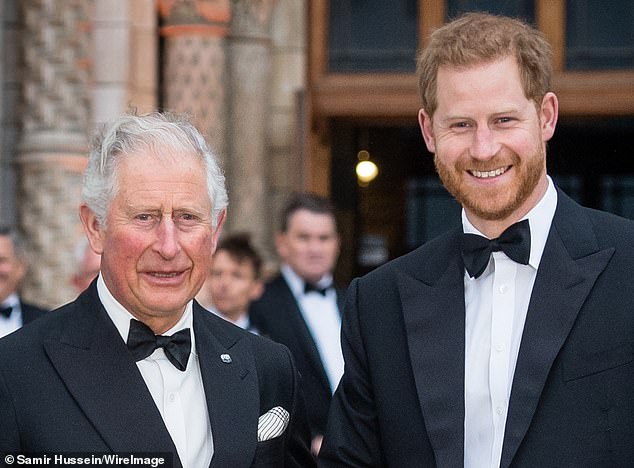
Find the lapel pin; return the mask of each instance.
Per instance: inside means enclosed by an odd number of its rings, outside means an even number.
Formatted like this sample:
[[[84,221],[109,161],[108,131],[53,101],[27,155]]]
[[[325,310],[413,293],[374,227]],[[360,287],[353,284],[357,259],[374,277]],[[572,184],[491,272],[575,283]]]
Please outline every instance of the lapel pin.
[[[223,363],[227,363],[227,364],[232,362],[232,359],[230,355],[228,354],[221,354],[221,356],[220,357]]]

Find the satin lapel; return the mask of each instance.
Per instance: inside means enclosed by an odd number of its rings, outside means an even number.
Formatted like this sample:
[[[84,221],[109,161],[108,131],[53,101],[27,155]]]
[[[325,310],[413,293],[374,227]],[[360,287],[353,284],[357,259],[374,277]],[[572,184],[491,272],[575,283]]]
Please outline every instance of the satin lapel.
[[[254,357],[246,339],[240,339],[237,333],[233,334],[224,329],[233,327],[203,309],[194,303],[194,327],[196,331],[196,344],[205,391],[214,445],[214,455],[210,466],[215,468],[228,467],[249,467],[255,454],[257,439],[257,428],[259,413],[259,396]]]
[[[613,249],[599,250],[592,232],[592,226],[586,219],[582,209],[560,192],[557,211],[541,261],[531,297],[515,372],[508,412],[502,456],[501,467],[509,466],[530,425],[552,365],[567,337],[583,304],[600,274],[604,270],[613,254]]]
[[[321,384],[330,392],[330,384],[318,350],[312,335],[303,317],[300,307],[285,280],[281,279],[283,284],[281,297],[285,304],[283,310],[289,311],[287,319],[287,324],[291,329],[291,333],[300,335],[297,341],[303,349],[309,361],[320,377]]]
[[[438,466],[463,466],[463,451],[455,448],[464,446],[464,345],[465,323],[464,288],[464,269],[459,253],[456,237],[452,236],[441,248],[443,255],[433,255],[433,261],[429,262],[430,253],[421,256],[417,263],[418,273],[400,272],[398,279],[399,292],[401,297],[410,356],[418,395],[427,431],[433,447]]]
[[[137,367],[119,334],[97,298],[96,289],[94,285],[79,297],[76,303],[76,320],[69,321],[61,338],[44,342],[46,352],[71,395],[113,452],[177,452],[168,432]],[[176,466],[181,466],[179,460],[175,460]]]

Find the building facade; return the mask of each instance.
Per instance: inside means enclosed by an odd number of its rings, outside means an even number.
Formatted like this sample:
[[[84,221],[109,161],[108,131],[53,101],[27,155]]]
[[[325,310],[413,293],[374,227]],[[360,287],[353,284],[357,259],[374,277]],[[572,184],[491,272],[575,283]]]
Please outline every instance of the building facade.
[[[229,211],[226,232],[248,231],[271,269],[275,268],[274,238],[280,209],[292,191],[310,190],[330,197],[336,205],[344,243],[336,275],[342,283],[420,244],[455,223],[457,207],[439,183],[417,127],[416,115],[420,104],[414,72],[415,56],[433,29],[463,11],[482,10],[524,17],[542,30],[553,45],[555,56],[555,91],[560,99],[560,126],[549,146],[549,171],[561,187],[584,204],[634,217],[634,62],[634,0],[616,0],[608,3],[589,0],[362,0],[2,0],[0,8],[0,222],[17,225],[26,235],[32,252],[31,269],[23,293],[29,300],[51,308],[74,298],[68,279],[74,268],[73,249],[82,234],[77,207],[88,142],[94,126],[128,110],[144,111],[163,109],[189,113],[217,152],[227,176]],[[362,154],[378,164],[379,176],[371,183],[359,183],[353,170]]]
[[[59,306],[75,296],[69,282],[74,266],[73,249],[83,234],[78,216],[79,197],[88,144],[94,126],[132,109],[140,112],[161,109],[188,113],[212,145],[224,166],[230,198],[227,231],[249,231],[271,265],[274,261],[272,246],[273,225],[270,221],[289,192],[302,189],[299,178],[285,174],[297,174],[297,101],[305,89],[306,35],[306,8],[304,0],[3,0],[0,5],[0,96],[2,100],[0,138],[0,223],[15,225],[26,235],[32,262],[23,290],[24,298],[47,307]]]

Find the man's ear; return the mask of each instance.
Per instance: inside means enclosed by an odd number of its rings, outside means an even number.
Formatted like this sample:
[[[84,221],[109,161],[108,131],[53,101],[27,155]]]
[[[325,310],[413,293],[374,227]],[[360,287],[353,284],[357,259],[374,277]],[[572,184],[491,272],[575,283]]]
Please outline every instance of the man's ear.
[[[424,109],[421,108],[418,113],[418,120],[422,135],[426,144],[427,149],[432,153],[435,153],[435,140],[433,130],[432,122],[431,118]]]
[[[288,253],[286,233],[281,232],[276,235],[275,242],[276,249],[279,257],[284,261],[287,257],[287,251]]]
[[[15,270],[15,275],[17,279],[17,284],[21,283],[23,279],[26,275],[28,270],[28,266],[27,261],[25,258],[19,257],[16,259]]]
[[[547,92],[542,101],[540,112],[540,121],[543,141],[545,142],[550,140],[554,134],[556,125],[558,120],[558,100],[555,94],[551,92]]]
[[[219,213],[216,226],[212,234],[212,256],[215,252],[222,228],[226,219],[227,210],[225,208]]]
[[[103,254],[103,242],[102,237],[103,233],[103,229],[94,213],[86,204],[82,203],[79,209],[79,213],[82,224],[89,243],[93,251],[99,254]]]
[[[250,301],[254,301],[260,298],[264,290],[264,285],[263,281],[259,280],[257,280],[253,285],[250,292],[249,297]]]

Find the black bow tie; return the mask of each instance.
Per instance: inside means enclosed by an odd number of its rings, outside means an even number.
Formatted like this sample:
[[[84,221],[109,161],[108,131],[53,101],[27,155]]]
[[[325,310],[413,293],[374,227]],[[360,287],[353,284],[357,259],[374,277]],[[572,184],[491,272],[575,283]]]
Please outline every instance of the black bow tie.
[[[522,264],[528,264],[530,256],[530,244],[531,246],[529,221],[527,219],[512,225],[508,228],[497,238],[491,240],[479,235],[467,233],[463,234],[461,247],[464,264],[467,271],[471,277],[478,278],[485,270],[490,258],[491,252],[498,251],[502,251],[510,258],[516,262]]]
[[[13,310],[13,307],[11,306],[6,306],[8,307],[0,308],[0,315],[6,317],[4,318],[9,318]]]
[[[306,282],[305,285],[304,290],[304,294],[307,294],[311,292],[315,292],[322,295],[323,296],[325,296],[327,291],[331,286],[329,286],[322,288],[319,287],[314,284]]]
[[[143,323],[131,318],[127,344],[128,348],[137,362],[149,356],[158,348],[163,348],[165,354],[168,359],[175,367],[181,371],[185,371],[191,349],[191,337],[189,328],[181,330],[170,336],[159,335],[155,335],[151,329]]]

